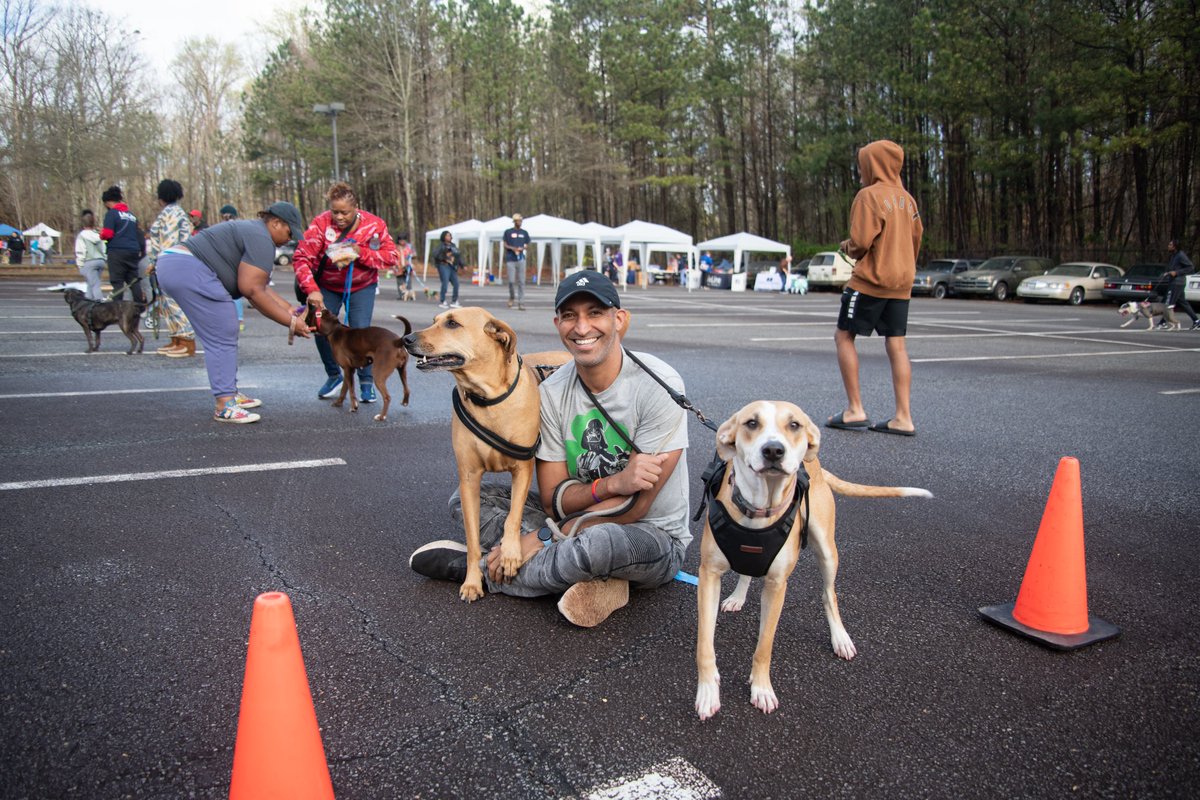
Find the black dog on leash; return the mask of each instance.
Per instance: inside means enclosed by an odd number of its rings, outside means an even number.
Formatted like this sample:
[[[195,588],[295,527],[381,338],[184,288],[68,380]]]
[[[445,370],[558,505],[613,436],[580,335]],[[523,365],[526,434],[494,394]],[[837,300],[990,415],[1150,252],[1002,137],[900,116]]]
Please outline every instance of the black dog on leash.
[[[132,354],[136,348],[138,353],[142,352],[145,340],[139,330],[141,316],[148,306],[125,300],[105,302],[90,301],[83,292],[77,289],[66,289],[64,296],[74,318],[84,330],[88,343],[88,353],[99,351],[100,332],[110,325],[117,325],[130,341],[130,348],[126,354]]]

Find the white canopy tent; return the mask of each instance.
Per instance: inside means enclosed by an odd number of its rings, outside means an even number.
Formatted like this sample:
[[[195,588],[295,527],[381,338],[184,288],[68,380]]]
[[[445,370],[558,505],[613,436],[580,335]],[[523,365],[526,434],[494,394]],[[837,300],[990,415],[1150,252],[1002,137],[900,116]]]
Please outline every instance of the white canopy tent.
[[[626,273],[628,269],[630,251],[636,248],[639,253],[639,262],[644,270],[648,266],[650,254],[655,251],[669,253],[681,252],[686,254],[689,273],[695,268],[696,258],[696,251],[693,245],[693,237],[680,231],[661,225],[638,220],[633,220],[616,228],[615,232],[621,235],[621,251],[624,264],[620,280],[621,288],[626,286]],[[691,280],[687,285],[691,289]]]
[[[574,245],[578,251],[577,259],[582,262],[582,251],[591,238],[585,226],[570,220],[544,214],[540,214],[523,220],[522,226],[529,234],[532,242],[537,246],[538,258],[538,281],[541,282],[542,271],[545,264],[545,252],[548,245],[551,251],[552,277],[553,286],[558,284],[562,273],[562,248],[564,244]],[[599,253],[594,251],[593,255],[595,263],[599,263]]]
[[[734,276],[741,275],[742,277],[733,281],[730,289],[743,292],[747,287],[746,269],[743,264],[743,256],[750,253],[775,252],[791,254],[791,246],[745,232],[741,232],[701,242],[695,246],[700,251],[714,250],[722,252],[733,252],[734,256],[732,261]]]
[[[427,279],[430,252],[433,245],[437,242],[444,231],[450,231],[455,240],[470,239],[479,240],[483,223],[476,219],[471,219],[429,231],[425,235],[425,249],[422,276],[422,280]]]
[[[37,237],[46,234],[53,238],[59,238],[61,234],[44,223],[40,223],[27,230],[23,231],[23,236],[28,237]]]

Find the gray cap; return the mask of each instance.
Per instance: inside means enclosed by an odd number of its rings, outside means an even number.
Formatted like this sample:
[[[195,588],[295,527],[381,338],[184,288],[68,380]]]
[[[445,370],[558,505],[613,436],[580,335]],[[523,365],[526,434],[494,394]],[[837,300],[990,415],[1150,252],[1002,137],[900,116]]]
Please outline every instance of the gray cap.
[[[264,212],[285,221],[290,228],[292,239],[298,241],[303,238],[305,227],[298,210],[293,204],[282,201],[277,201],[268,207]]]
[[[556,312],[569,299],[573,296],[580,293],[587,293],[592,295],[605,305],[612,308],[621,308],[620,297],[614,284],[602,273],[592,270],[584,270],[568,276],[560,282],[555,299],[555,308]]]

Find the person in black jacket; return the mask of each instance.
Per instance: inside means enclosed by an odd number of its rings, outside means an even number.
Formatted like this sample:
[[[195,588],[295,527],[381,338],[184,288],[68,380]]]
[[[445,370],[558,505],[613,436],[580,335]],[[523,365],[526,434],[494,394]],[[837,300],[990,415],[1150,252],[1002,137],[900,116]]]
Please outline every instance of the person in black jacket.
[[[1185,296],[1186,276],[1196,272],[1194,264],[1180,248],[1178,239],[1171,239],[1168,244],[1168,251],[1170,259],[1165,277],[1170,281],[1166,294],[1165,304],[1169,309],[1177,303],[1192,321],[1192,330],[1200,329],[1200,319]],[[1170,327],[1165,320],[1159,326],[1160,330]]]
[[[447,230],[442,232],[439,245],[432,257],[437,268],[441,282],[439,301],[439,308],[459,308],[459,280],[457,271],[462,265],[461,255],[457,247],[453,244],[451,231]],[[453,291],[451,302],[447,305],[446,298],[448,284],[453,284]]]
[[[10,256],[10,264],[14,265],[18,265],[22,264],[23,254],[26,248],[22,237],[19,232],[15,232],[10,235],[7,245],[7,249]]]
[[[137,217],[131,213],[123,200],[123,193],[119,186],[113,185],[104,191],[101,199],[108,210],[105,215],[100,235],[107,243],[107,255],[109,275],[113,290],[112,299],[120,299],[125,286],[129,285],[135,302],[142,306],[146,302],[139,276],[138,262],[145,254],[145,240],[139,228]]]

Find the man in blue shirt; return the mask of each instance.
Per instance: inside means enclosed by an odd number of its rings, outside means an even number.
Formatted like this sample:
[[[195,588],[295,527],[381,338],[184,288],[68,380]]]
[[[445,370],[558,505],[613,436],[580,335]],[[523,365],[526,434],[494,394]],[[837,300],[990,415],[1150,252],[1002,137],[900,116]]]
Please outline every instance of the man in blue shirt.
[[[528,232],[521,228],[522,216],[518,214],[513,214],[513,227],[506,230],[503,235],[503,241],[507,282],[509,295],[508,307],[512,308],[515,301],[519,310],[524,310],[524,295],[526,271],[526,249],[531,241]]]

